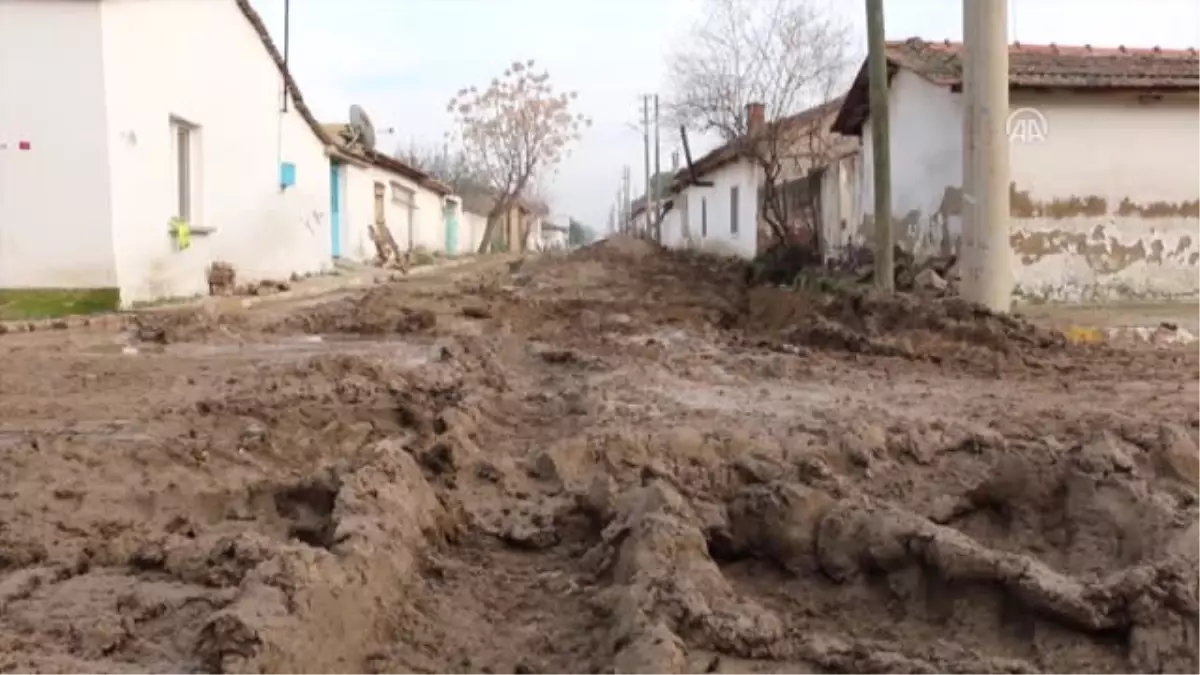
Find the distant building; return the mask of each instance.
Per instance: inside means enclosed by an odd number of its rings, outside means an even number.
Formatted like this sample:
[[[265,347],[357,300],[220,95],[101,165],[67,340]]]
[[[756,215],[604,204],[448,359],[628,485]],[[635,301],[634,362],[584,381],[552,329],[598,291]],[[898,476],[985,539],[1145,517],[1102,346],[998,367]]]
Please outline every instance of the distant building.
[[[569,244],[569,227],[566,225],[561,225],[555,222],[544,220],[541,225],[542,250],[564,250],[568,248]]]
[[[676,174],[671,195],[672,207],[663,221],[663,244],[675,247],[693,247],[750,258],[778,240],[762,212],[765,173],[754,157],[763,143],[780,143],[783,147],[773,155],[779,160],[782,172],[777,182],[779,214],[773,214],[790,242],[807,242],[820,247],[821,222],[839,223],[849,216],[840,210],[853,202],[852,186],[844,176],[854,171],[858,150],[858,140],[832,134],[828,128],[842,101],[837,99],[793,115],[768,122],[762,104],[747,105],[748,134],[716,148]]]

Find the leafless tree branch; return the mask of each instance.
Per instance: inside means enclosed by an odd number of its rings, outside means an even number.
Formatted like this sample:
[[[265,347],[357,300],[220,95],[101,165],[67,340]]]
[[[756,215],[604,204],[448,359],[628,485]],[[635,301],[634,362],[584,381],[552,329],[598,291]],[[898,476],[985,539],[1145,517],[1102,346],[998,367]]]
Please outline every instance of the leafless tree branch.
[[[760,166],[764,173],[759,214],[779,240],[787,238],[788,204],[780,184],[787,176],[824,165],[833,146],[825,116],[803,123],[786,123],[791,116],[836,98],[848,83],[853,64],[849,25],[834,12],[833,2],[818,0],[706,0],[706,14],[668,61],[668,74],[671,93],[667,107],[672,120],[703,132],[714,132]],[[750,103],[762,103],[767,124],[750,136],[747,108]]]

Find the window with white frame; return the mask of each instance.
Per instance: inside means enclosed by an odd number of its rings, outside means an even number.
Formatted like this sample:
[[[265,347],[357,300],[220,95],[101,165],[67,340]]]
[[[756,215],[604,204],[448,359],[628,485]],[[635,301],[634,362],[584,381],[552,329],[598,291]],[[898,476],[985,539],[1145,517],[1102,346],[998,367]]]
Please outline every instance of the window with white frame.
[[[415,192],[398,182],[391,182],[392,201],[397,204],[410,205],[414,203]]]
[[[199,175],[199,126],[177,117],[170,117],[170,130],[174,200],[173,201],[174,216],[186,222],[196,222],[199,214],[198,181]]]

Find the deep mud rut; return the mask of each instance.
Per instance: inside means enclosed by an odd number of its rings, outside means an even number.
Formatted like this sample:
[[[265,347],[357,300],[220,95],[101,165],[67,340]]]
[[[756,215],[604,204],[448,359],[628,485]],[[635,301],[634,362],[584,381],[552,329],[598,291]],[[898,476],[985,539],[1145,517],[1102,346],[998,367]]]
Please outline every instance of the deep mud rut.
[[[1066,346],[1060,337],[950,301],[882,300],[854,293],[823,297],[743,286],[740,268],[616,241],[564,257],[457,271],[330,299],[220,315],[155,312],[122,336],[70,331],[5,336],[0,342],[0,665],[3,671],[454,672],[1197,672],[1197,358],[1195,349],[1120,350]]]

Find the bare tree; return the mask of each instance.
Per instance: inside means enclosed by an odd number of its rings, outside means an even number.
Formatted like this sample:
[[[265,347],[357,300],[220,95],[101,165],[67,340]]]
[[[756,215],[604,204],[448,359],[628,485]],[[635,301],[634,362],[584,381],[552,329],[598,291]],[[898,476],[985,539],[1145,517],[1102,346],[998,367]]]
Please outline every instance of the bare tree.
[[[456,149],[452,151],[447,143],[441,146],[412,144],[408,148],[397,151],[396,157],[414,167],[447,184],[456,194],[463,195],[469,193],[490,193],[489,181],[474,168],[462,151]]]
[[[780,182],[789,175],[824,165],[835,143],[825,118],[836,111],[832,106],[812,108],[832,101],[847,83],[851,70],[850,27],[833,12],[832,3],[822,5],[819,0],[706,0],[707,13],[669,60],[668,74],[672,95],[667,108],[675,121],[703,132],[714,132],[764,171],[758,211],[778,241],[788,239],[789,204]],[[763,118],[768,121],[752,131],[748,111],[750,104],[762,104]]]
[[[496,203],[488,215],[488,223],[479,251],[484,253],[491,245],[500,216],[507,212],[541,171],[554,166],[564,158],[584,126],[590,125],[591,120],[570,110],[577,93],[559,93],[554,90],[547,71],[534,71],[534,61],[515,62],[483,90],[472,87],[460,90],[446,108],[455,117],[455,130],[450,136],[458,142],[470,169],[484,179],[497,197]]]

